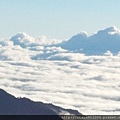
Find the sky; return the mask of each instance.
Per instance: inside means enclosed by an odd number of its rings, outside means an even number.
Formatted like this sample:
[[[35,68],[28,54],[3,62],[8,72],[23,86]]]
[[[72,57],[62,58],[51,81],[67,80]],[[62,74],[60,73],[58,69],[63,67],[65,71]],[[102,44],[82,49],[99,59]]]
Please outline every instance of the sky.
[[[90,35],[99,30],[102,29],[115,25],[116,27],[120,28],[120,23],[119,25],[120,17],[120,0],[0,0],[0,38],[8,38],[14,35],[19,32],[24,32],[30,35],[31,36],[35,37],[43,35],[47,36],[48,38],[65,39],[69,38],[75,34],[79,33],[81,31],[87,31],[88,35]]]

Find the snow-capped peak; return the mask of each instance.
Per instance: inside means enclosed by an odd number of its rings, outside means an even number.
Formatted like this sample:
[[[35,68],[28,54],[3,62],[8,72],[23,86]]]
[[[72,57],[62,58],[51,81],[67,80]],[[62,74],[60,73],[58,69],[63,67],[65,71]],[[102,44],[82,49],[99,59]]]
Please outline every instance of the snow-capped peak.
[[[81,31],[81,32],[73,36],[71,39],[78,39],[76,40],[81,39],[86,39],[87,37],[87,32],[83,31]]]
[[[103,30],[98,31],[97,34],[120,34],[120,30],[116,27],[114,26],[110,26],[112,27],[109,27]]]
[[[109,33],[110,34],[120,34],[120,30],[116,27],[115,26],[111,26],[111,27],[105,29],[105,31]]]
[[[82,31],[77,35],[81,35],[87,37],[87,32],[86,31]]]
[[[105,29],[106,31],[111,32],[115,31],[119,31],[119,30],[116,26],[112,26],[110,27]]]

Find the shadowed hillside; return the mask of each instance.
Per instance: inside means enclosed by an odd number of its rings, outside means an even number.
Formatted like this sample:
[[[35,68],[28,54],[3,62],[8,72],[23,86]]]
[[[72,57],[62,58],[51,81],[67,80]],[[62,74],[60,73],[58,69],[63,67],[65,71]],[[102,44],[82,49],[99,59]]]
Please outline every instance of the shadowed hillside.
[[[72,110],[63,109],[63,108],[55,106],[51,104],[47,104],[40,102],[34,102],[26,98],[16,98],[13,96],[4,91],[5,90],[0,89],[0,115],[57,115],[64,112],[65,113],[81,115],[80,114],[78,111]]]

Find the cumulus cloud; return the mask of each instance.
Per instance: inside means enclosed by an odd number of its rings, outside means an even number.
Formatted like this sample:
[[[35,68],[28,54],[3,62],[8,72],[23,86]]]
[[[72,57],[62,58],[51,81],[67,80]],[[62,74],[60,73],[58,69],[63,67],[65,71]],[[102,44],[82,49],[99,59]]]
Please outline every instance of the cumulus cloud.
[[[119,114],[120,92],[119,94],[120,88],[120,80],[119,82],[120,74],[120,53],[115,55],[112,51],[108,49],[103,55],[99,54],[100,55],[89,54],[91,55],[86,55],[87,52],[80,53],[80,51],[85,51],[78,47],[86,42],[88,38],[93,40],[93,36],[96,38],[100,36],[100,34],[105,34],[109,38],[114,38],[114,45],[119,43],[119,31],[114,27],[110,28],[94,34],[94,35],[90,37],[89,38],[85,32],[83,32],[77,35],[78,39],[76,41],[76,36],[73,36],[71,40],[65,41],[60,43],[58,42],[48,42],[46,37],[34,38],[22,33],[18,34],[9,40],[1,40],[0,43],[0,87],[14,95],[18,97],[23,96],[27,97],[36,101],[41,101],[49,103],[53,103],[60,106],[67,108],[73,108],[78,110],[84,114]],[[74,39],[76,45],[78,42],[78,46],[73,51],[74,45]],[[119,49],[118,45],[115,50]],[[69,44],[70,46],[64,47]],[[69,50],[68,48],[71,46]]]
[[[45,36],[40,36],[36,38],[34,38],[25,33],[21,33],[23,32],[19,33],[14,36],[10,38],[11,42],[12,40],[14,45],[18,45],[22,47],[23,48],[29,47],[33,47],[43,45],[48,45],[46,46],[53,44],[59,43],[60,41],[61,40],[53,39],[49,39]]]
[[[24,48],[29,46],[34,42],[34,38],[31,37],[25,33],[19,33],[9,39],[12,41],[13,41],[14,45],[19,45]]]
[[[40,43],[42,45],[47,45],[47,46],[52,44],[56,44],[62,41],[58,39],[49,39],[45,36],[38,36],[40,37],[35,38],[35,42]]]

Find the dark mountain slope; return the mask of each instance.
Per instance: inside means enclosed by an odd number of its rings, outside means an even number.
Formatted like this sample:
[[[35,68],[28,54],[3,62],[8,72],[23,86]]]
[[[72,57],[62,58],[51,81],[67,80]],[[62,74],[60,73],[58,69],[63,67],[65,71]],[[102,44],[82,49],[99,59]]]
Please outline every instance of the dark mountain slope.
[[[11,95],[4,91],[5,90],[0,89],[0,115],[60,115],[60,112],[61,114],[63,110],[65,112],[63,113],[75,114],[79,115],[81,114],[77,111],[73,110],[69,110],[61,108],[62,107],[55,106],[51,104],[47,104],[40,102],[34,102],[29,99],[25,98],[17,98]]]

